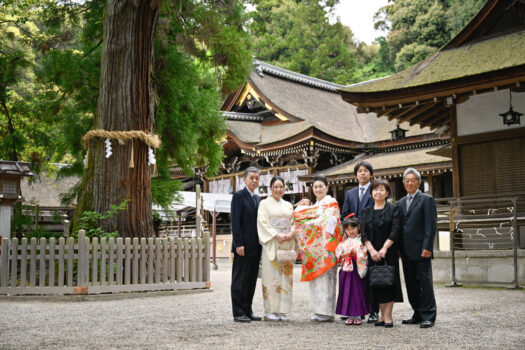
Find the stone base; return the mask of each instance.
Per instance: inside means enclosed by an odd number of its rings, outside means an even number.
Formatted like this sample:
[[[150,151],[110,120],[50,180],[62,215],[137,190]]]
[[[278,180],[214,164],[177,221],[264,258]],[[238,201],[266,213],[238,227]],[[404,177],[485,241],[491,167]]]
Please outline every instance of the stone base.
[[[456,278],[458,282],[466,284],[479,284],[484,285],[499,284],[511,286],[514,281],[514,259],[512,250],[479,250],[475,251],[455,251]],[[432,261],[434,282],[447,284],[452,281],[452,255],[450,251],[444,252],[440,251],[434,253],[434,260]],[[525,286],[525,249],[518,249],[518,282],[521,286]]]

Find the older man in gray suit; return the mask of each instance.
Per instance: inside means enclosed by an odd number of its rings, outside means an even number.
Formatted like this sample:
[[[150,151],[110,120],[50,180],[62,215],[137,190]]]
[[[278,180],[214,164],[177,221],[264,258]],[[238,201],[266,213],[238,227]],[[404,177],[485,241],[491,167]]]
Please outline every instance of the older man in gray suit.
[[[420,328],[428,328],[433,326],[436,318],[437,310],[434,294],[431,262],[434,239],[437,227],[437,214],[435,201],[433,197],[418,190],[421,184],[421,176],[419,172],[411,167],[404,172],[403,180],[407,195],[397,203],[402,213],[402,225],[401,254],[408,298],[413,311],[412,318],[402,321],[403,324],[420,324]]]

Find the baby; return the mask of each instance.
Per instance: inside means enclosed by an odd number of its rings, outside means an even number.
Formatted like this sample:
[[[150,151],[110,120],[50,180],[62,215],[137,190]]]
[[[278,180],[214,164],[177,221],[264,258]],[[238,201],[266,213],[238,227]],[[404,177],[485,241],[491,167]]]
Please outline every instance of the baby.
[[[296,205],[295,212],[305,209],[309,206],[311,205],[311,203],[309,199],[305,197],[303,197]]]

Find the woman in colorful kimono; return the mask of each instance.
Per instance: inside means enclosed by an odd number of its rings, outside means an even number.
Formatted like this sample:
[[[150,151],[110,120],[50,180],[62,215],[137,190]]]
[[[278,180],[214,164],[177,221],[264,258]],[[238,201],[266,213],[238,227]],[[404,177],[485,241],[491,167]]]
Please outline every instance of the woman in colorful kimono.
[[[285,181],[280,176],[272,177],[270,184],[271,195],[260,202],[257,219],[259,240],[262,246],[262,284],[264,307],[265,312],[264,319],[268,321],[288,321],[288,315],[291,311],[292,305],[293,265],[297,257],[295,246],[294,233],[290,230],[293,222],[293,204],[282,199],[285,191]]]
[[[315,176],[313,183],[313,191],[317,201],[314,205],[302,210],[294,212],[295,224],[295,230],[300,247],[303,254],[302,261],[302,272],[301,281],[309,281],[310,293],[309,307],[312,313],[311,320],[320,322],[333,321],[336,307],[337,259],[335,251],[341,240],[340,215],[337,201],[328,194],[328,182],[324,176]]]

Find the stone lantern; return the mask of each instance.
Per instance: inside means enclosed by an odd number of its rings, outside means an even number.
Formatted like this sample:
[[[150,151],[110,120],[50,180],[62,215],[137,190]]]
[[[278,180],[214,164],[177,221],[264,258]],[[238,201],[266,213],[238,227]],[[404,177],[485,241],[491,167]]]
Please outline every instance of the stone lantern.
[[[20,185],[22,176],[33,176],[28,163],[22,162],[8,161],[0,160],[0,239],[5,238],[10,238],[11,228],[11,221],[14,203],[18,202],[23,200]]]

